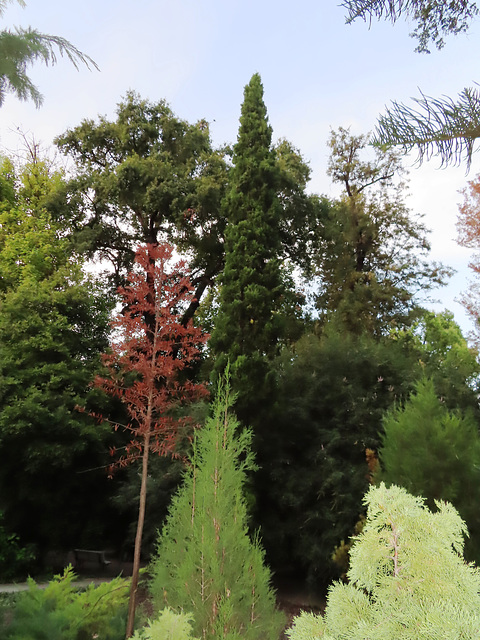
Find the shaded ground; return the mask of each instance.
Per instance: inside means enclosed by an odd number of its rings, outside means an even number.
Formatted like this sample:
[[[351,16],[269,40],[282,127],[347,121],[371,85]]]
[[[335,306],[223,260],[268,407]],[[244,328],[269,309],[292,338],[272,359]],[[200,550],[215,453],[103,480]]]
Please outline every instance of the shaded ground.
[[[290,628],[294,617],[298,616],[301,611],[307,611],[315,613],[323,613],[325,606],[325,598],[321,595],[307,588],[302,582],[292,580],[279,583],[277,586],[277,606],[287,615],[287,623],[285,629]],[[281,640],[287,637],[284,632],[281,636]]]

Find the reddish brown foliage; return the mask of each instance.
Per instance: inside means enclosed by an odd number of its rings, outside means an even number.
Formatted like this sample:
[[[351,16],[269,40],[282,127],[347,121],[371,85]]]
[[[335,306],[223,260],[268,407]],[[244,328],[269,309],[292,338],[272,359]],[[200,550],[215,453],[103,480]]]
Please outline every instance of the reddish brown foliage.
[[[107,393],[119,397],[126,406],[131,422],[123,427],[132,432],[134,436],[124,455],[116,464],[124,464],[141,457],[142,467],[139,509],[126,633],[127,639],[133,635],[135,611],[139,576],[141,544],[145,514],[149,451],[161,454],[173,453],[179,429],[187,420],[174,415],[175,410],[187,402],[191,402],[208,394],[205,386],[191,382],[184,371],[199,357],[201,347],[209,337],[190,322],[182,321],[183,312],[194,296],[183,260],[171,268],[172,248],[166,244],[141,246],[136,255],[136,267],[129,277],[129,285],[118,290],[123,299],[124,309],[113,322],[114,338],[110,353],[103,358],[109,375],[95,380]]]
[[[104,361],[109,373],[108,377],[97,378],[96,383],[109,394],[119,397],[126,407],[132,422],[123,426],[131,431],[134,436],[125,453],[115,464],[122,465],[141,457],[145,438],[148,432],[150,450],[163,456],[174,451],[178,430],[189,419],[173,417],[172,412],[181,405],[203,397],[207,392],[204,385],[193,383],[180,373],[199,357],[202,346],[209,337],[190,322],[185,327],[180,323],[183,313],[194,294],[183,260],[171,266],[172,248],[167,245],[148,245],[139,249],[136,256],[136,268],[129,275],[129,285],[119,289],[123,302],[124,309],[113,321],[114,338],[110,353],[104,356]]]
[[[474,180],[470,181],[467,188],[462,191],[464,198],[464,202],[459,207],[459,216],[457,224],[457,229],[459,234],[458,239],[459,244],[463,246],[476,249],[480,249],[480,175]],[[479,265],[477,261],[475,268],[479,272]]]

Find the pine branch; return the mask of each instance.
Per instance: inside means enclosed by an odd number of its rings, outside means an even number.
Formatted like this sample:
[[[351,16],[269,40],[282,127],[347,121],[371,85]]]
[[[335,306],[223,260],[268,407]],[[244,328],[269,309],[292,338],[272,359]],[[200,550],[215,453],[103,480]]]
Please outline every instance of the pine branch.
[[[449,2],[442,0],[347,0],[340,5],[348,10],[346,21],[348,25],[359,17],[371,24],[372,18],[389,20],[394,24],[402,15],[416,23],[416,28],[410,35],[418,40],[417,52],[429,53],[428,45],[431,40],[437,49],[441,49],[445,43],[443,36],[454,35],[467,31],[471,22],[480,13],[476,3],[469,0],[453,0]]]
[[[15,29],[16,35],[24,40],[29,46],[29,50],[34,58],[39,58],[46,64],[56,64],[58,60],[56,48],[61,57],[66,56],[78,71],[80,64],[84,64],[89,70],[93,67],[97,70],[99,70],[98,66],[92,58],[83,53],[67,40],[63,37],[50,35],[41,33],[30,27],[26,29],[20,28]]]
[[[480,91],[466,87],[455,101],[448,97],[438,99],[422,95],[421,99],[413,99],[419,108],[415,109],[393,101],[391,109],[387,109],[386,114],[380,117],[372,142],[377,147],[401,146],[406,153],[416,148],[419,163],[439,155],[443,166],[460,163],[464,158],[469,169],[476,139],[480,137]]]
[[[68,58],[77,70],[81,64],[85,65],[89,71],[92,67],[99,70],[97,64],[88,56],[84,54],[67,40],[59,36],[54,36],[41,33],[29,27],[28,29],[16,28],[14,32],[7,30],[0,31],[0,107],[3,102],[7,92],[13,92],[21,100],[32,99],[38,108],[42,102],[42,96],[27,74],[27,67],[38,60],[47,65],[55,65],[58,61],[59,56]],[[2,5],[0,5],[0,14],[1,16]]]
[[[407,12],[411,9],[411,5],[416,3],[409,0],[347,0],[340,5],[348,10],[346,21],[347,24],[352,23],[355,19],[360,18],[367,21],[367,17],[371,21],[373,16],[379,20],[383,18],[389,19],[394,23],[403,11]]]

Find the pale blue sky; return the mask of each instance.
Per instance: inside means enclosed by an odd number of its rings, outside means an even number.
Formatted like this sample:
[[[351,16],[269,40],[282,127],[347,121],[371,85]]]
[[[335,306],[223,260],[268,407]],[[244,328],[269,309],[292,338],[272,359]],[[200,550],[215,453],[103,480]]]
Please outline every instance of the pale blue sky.
[[[30,103],[20,103],[9,96],[0,112],[0,147],[13,150],[22,145],[14,131],[18,126],[48,147],[53,137],[86,118],[96,118],[99,113],[113,118],[116,105],[129,88],[154,101],[164,98],[178,115],[192,122],[204,118],[210,122],[214,143],[234,142],[244,86],[256,70],[262,75],[267,107],[275,138],[285,137],[299,148],[312,167],[311,191],[335,194],[325,171],[328,154],[326,143],[331,127],[350,126],[353,134],[366,133],[375,126],[376,117],[390,100],[408,101],[411,96],[419,96],[418,87],[427,95],[454,95],[477,80],[480,22],[475,23],[469,34],[449,39],[444,50],[427,55],[414,54],[415,42],[407,36],[412,27],[402,21],[394,27],[387,23],[345,25],[344,12],[336,0],[256,0],[83,0],[79,3],[66,0],[29,0],[26,9],[10,4],[2,20],[4,26],[31,25],[44,32],[64,36],[95,60],[102,71],[76,70],[64,60],[53,69],[36,65],[30,73],[46,98],[40,111]],[[425,216],[426,225],[432,229],[432,255],[459,270],[448,288],[437,291],[443,307],[451,309],[464,329],[471,327],[455,298],[467,285],[469,252],[455,244],[458,190],[480,172],[480,158],[475,158],[468,177],[464,167],[439,170],[437,160],[411,171],[409,207]]]

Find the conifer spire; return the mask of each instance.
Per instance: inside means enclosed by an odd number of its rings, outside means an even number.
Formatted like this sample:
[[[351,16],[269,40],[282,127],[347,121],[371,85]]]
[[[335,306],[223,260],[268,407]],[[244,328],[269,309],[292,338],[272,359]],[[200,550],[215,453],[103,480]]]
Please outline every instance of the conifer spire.
[[[231,366],[233,388],[239,395],[238,413],[242,420],[246,417],[241,408],[244,398],[248,395],[250,407],[255,401],[251,395],[252,389],[257,389],[261,396],[265,389],[267,363],[277,352],[279,342],[284,332],[284,321],[281,309],[288,297],[286,279],[280,264],[281,242],[280,226],[281,208],[278,201],[279,171],[271,145],[272,129],[268,121],[260,75],[255,73],[245,88],[238,137],[234,149],[230,186],[223,205],[228,222],[225,235],[225,266],[220,297],[220,306],[215,329],[210,343],[217,357],[215,368],[216,376],[223,371],[229,359]]]

